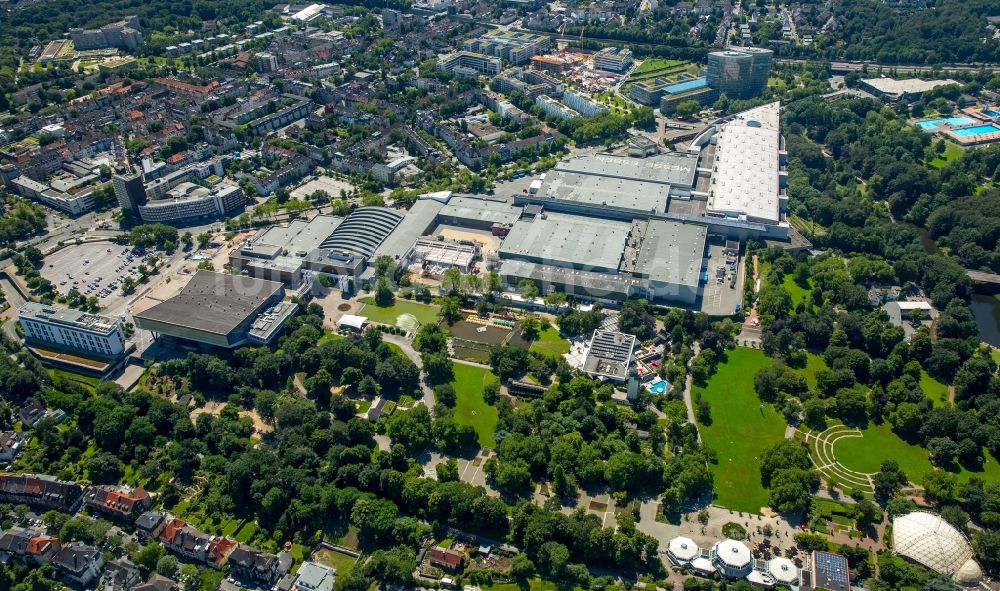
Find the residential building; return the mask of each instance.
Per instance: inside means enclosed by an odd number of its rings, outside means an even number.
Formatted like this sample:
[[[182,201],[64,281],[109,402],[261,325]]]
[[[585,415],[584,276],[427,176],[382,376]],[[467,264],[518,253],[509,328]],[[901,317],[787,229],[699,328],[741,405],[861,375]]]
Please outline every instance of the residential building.
[[[585,117],[591,117],[609,111],[608,107],[597,103],[582,95],[566,90],[562,96],[562,102]]]
[[[535,104],[541,108],[547,115],[553,116],[562,119],[580,118],[580,114],[566,105],[555,99],[546,95],[541,95],[535,98]]]
[[[48,410],[40,400],[31,398],[19,412],[19,417],[24,427],[29,428],[34,428],[43,418],[49,418],[58,423],[65,419],[65,412],[60,409]]]
[[[99,577],[104,564],[103,556],[97,548],[79,543],[73,543],[63,546],[54,556],[51,562],[53,566],[66,582],[82,587],[87,587]]]
[[[141,28],[138,16],[131,15],[118,22],[105,25],[98,29],[88,30],[73,27],[68,32],[76,50],[87,50],[111,48],[116,48],[134,51],[140,48],[144,42]]]
[[[7,431],[0,434],[0,463],[7,463],[13,461],[18,455],[27,439],[27,434],[14,431]]]
[[[463,45],[464,50],[494,56],[518,65],[527,62],[532,56],[543,54],[552,44],[549,36],[523,32],[507,30],[499,33],[490,32],[476,39],[466,40]]]
[[[52,477],[26,474],[20,474],[0,473],[0,502],[9,503],[13,505],[24,504],[37,508],[54,509],[72,514],[79,505],[82,498],[82,488],[75,483],[59,481]]]
[[[132,588],[132,591],[178,591],[179,588],[177,582],[156,573],[150,580],[145,583],[136,586]]]
[[[219,567],[238,543],[225,537],[210,536],[189,525],[186,521],[178,518],[171,518],[166,524],[158,539],[162,542],[167,549],[183,557],[212,566]]]
[[[335,570],[325,566],[309,561],[305,561],[300,566],[298,572],[298,577],[292,591],[332,591],[334,580],[335,582]]]
[[[429,561],[430,565],[436,567],[452,572],[456,572],[460,570],[464,562],[465,558],[463,554],[455,551],[439,547],[433,547],[429,553]]]
[[[278,71],[278,64],[277,57],[271,53],[264,52],[264,53],[257,54],[256,58],[257,68],[260,73],[273,73]]]
[[[109,516],[119,521],[131,522],[148,509],[152,504],[152,499],[148,492],[141,487],[133,489],[125,487],[99,486],[92,486],[84,493],[84,502],[87,507],[95,511]]]
[[[125,340],[119,320],[70,309],[63,309],[34,302],[27,302],[19,309],[19,322],[25,333],[25,340],[28,345],[49,346],[73,351],[106,359],[116,359],[125,354]]]
[[[123,558],[108,562],[105,567],[101,580],[100,591],[130,591],[142,582],[142,576],[137,566],[127,559]]]
[[[166,524],[166,515],[160,512],[146,511],[137,518],[135,523],[136,531],[142,539],[158,538]]]
[[[283,573],[279,573],[279,558],[273,554],[262,552],[256,549],[243,545],[239,545],[230,553],[228,562],[230,575],[242,581],[260,584],[265,587],[271,587]]]
[[[7,531],[0,538],[0,562],[12,560],[27,564],[39,565],[49,563],[61,547],[58,539],[40,534],[32,530],[15,528]]]

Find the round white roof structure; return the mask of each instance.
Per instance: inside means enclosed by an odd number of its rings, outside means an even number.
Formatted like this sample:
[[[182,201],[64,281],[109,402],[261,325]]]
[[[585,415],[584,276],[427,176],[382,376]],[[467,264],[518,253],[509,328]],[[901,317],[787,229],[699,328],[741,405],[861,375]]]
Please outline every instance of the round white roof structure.
[[[752,559],[751,552],[749,548],[743,543],[739,541],[731,539],[727,539],[716,543],[714,548],[716,556],[728,567],[734,569],[741,569],[749,567]]]
[[[954,577],[956,583],[961,586],[966,587],[978,587],[982,579],[983,575],[981,568],[975,560],[969,559],[962,565]]]
[[[686,537],[680,536],[671,539],[668,545],[668,552],[677,559],[683,561],[690,561],[697,557],[700,550],[698,546],[694,541]]]
[[[972,571],[979,571],[979,566],[972,560],[973,550],[964,535],[938,515],[926,512],[917,511],[895,519],[893,525],[893,548],[896,553],[921,564],[939,573],[958,578],[961,571],[969,575],[976,574]],[[966,564],[972,562],[971,566]]]
[[[799,570],[793,562],[787,558],[783,557],[777,557],[768,561],[767,568],[769,574],[778,582],[782,584],[797,584],[799,580]]]

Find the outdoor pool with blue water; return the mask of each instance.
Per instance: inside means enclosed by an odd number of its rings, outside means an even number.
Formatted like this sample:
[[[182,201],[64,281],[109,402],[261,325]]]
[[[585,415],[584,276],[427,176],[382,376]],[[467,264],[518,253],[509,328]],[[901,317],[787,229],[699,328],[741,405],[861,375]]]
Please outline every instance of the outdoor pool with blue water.
[[[952,133],[960,137],[967,137],[1000,132],[1000,127],[990,124],[986,125],[982,125],[953,130]]]
[[[936,129],[943,123],[947,124],[953,127],[970,124],[975,122],[974,120],[967,117],[951,117],[947,118],[930,119],[916,122],[916,125],[922,129],[927,130],[931,130]]]
[[[658,380],[648,385],[649,391],[655,394],[664,394],[667,389],[667,382],[663,380]]]

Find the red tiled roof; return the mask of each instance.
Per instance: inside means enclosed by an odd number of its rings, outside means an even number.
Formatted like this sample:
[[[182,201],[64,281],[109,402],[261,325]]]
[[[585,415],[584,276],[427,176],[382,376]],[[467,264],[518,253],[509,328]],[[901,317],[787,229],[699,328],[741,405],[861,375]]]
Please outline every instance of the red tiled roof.
[[[30,539],[26,548],[26,553],[30,554],[39,555],[44,553],[53,545],[59,542],[57,538],[45,536],[35,536]]]
[[[456,569],[461,566],[463,559],[463,555],[457,552],[438,547],[430,549],[430,562],[433,564],[438,564],[450,569]]]

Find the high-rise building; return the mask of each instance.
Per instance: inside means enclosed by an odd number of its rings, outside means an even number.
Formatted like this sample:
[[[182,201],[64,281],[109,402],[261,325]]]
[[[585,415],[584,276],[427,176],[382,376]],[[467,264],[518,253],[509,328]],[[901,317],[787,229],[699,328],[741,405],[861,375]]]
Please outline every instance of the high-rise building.
[[[766,87],[773,59],[773,51],[759,48],[734,48],[708,53],[707,85],[731,99],[748,99],[758,94]]]
[[[274,54],[268,53],[261,53],[256,56],[257,68],[260,73],[273,73],[278,71],[278,63],[277,58]]]
[[[139,214],[139,206],[143,205],[147,202],[147,198],[142,173],[137,170],[133,172],[116,173],[112,177],[112,182],[117,201],[124,212],[138,218]]]

